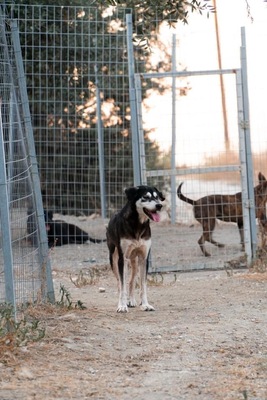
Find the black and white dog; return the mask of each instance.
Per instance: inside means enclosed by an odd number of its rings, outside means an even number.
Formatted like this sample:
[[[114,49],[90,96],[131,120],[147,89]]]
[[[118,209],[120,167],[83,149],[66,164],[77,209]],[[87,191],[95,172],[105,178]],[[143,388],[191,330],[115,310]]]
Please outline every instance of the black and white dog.
[[[148,258],[151,246],[151,238],[150,219],[158,223],[161,218],[162,203],[165,199],[160,191],[154,187],[144,186],[126,188],[125,192],[128,201],[123,208],[110,219],[107,229],[107,243],[109,250],[109,256],[111,267],[118,281],[119,289],[119,299],[117,312],[127,312],[129,307],[134,307],[137,305],[134,294],[135,288],[135,281],[138,271],[138,264],[139,264],[141,299],[141,309],[145,311],[153,311],[154,307],[148,303],[147,296],[147,282]],[[127,285],[128,271],[131,266],[131,274],[129,282],[129,291],[127,291]]]

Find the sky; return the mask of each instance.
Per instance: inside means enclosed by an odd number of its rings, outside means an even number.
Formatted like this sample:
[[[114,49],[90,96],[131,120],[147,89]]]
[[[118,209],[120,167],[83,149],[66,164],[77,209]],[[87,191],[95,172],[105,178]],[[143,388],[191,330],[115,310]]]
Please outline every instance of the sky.
[[[229,69],[240,68],[241,27],[245,27],[247,50],[250,117],[251,138],[253,152],[257,153],[267,149],[267,50],[267,4],[262,0],[248,0],[250,7],[250,17],[248,13],[246,0],[217,0],[217,13],[222,61],[222,69]],[[190,77],[185,79],[190,88],[188,95],[181,98],[177,97],[176,109],[177,155],[177,165],[199,165],[206,158],[224,149],[224,131],[221,107],[220,87],[218,77],[210,76],[208,77]],[[177,45],[176,49],[177,71],[185,67],[189,71],[218,69],[218,58],[214,15],[210,14],[209,18],[193,13],[190,17],[188,25],[178,24],[176,30],[171,30],[167,27],[163,28],[161,33],[171,47],[172,34],[176,34]],[[166,149],[170,146],[171,130],[171,93],[160,99],[154,94],[148,102],[150,106],[150,112],[144,116],[144,127],[154,127],[155,131],[152,137],[160,143],[161,147]],[[228,125],[231,147],[234,151],[238,149],[238,133],[235,76],[224,77]],[[189,149],[184,143],[191,143]]]

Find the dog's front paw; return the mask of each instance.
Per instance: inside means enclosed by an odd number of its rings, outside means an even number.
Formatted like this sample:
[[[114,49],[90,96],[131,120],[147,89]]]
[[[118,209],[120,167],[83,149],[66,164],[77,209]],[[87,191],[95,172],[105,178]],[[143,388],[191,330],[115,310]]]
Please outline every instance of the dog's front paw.
[[[151,305],[147,303],[148,304],[141,304],[141,310],[146,311],[155,311],[155,308]]]
[[[128,308],[127,305],[123,305],[119,304],[117,308],[117,312],[120,313],[124,313],[128,312]]]
[[[128,307],[132,308],[137,306],[137,302],[136,301],[133,297],[132,299],[129,299],[127,304],[128,306]]]

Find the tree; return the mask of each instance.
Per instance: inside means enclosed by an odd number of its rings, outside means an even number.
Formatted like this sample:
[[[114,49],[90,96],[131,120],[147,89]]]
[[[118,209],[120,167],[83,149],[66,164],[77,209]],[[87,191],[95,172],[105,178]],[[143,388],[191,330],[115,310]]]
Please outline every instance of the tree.
[[[193,0],[189,1],[185,0],[129,0],[125,1],[121,0],[106,0],[105,3],[115,6],[126,7],[135,10],[138,17],[137,26],[139,31],[146,35],[149,33],[154,21],[165,21],[172,25],[180,21],[187,24],[189,19],[190,12],[199,12],[200,14],[204,13],[214,12],[214,8],[210,0]]]

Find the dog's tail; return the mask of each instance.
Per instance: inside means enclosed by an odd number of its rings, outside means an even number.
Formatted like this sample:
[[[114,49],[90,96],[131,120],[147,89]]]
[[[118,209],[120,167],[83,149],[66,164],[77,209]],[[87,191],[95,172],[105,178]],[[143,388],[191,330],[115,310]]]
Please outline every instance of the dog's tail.
[[[195,201],[184,196],[181,191],[181,188],[183,184],[183,181],[179,186],[177,190],[177,195],[179,199],[190,204],[194,206],[195,205]]]

